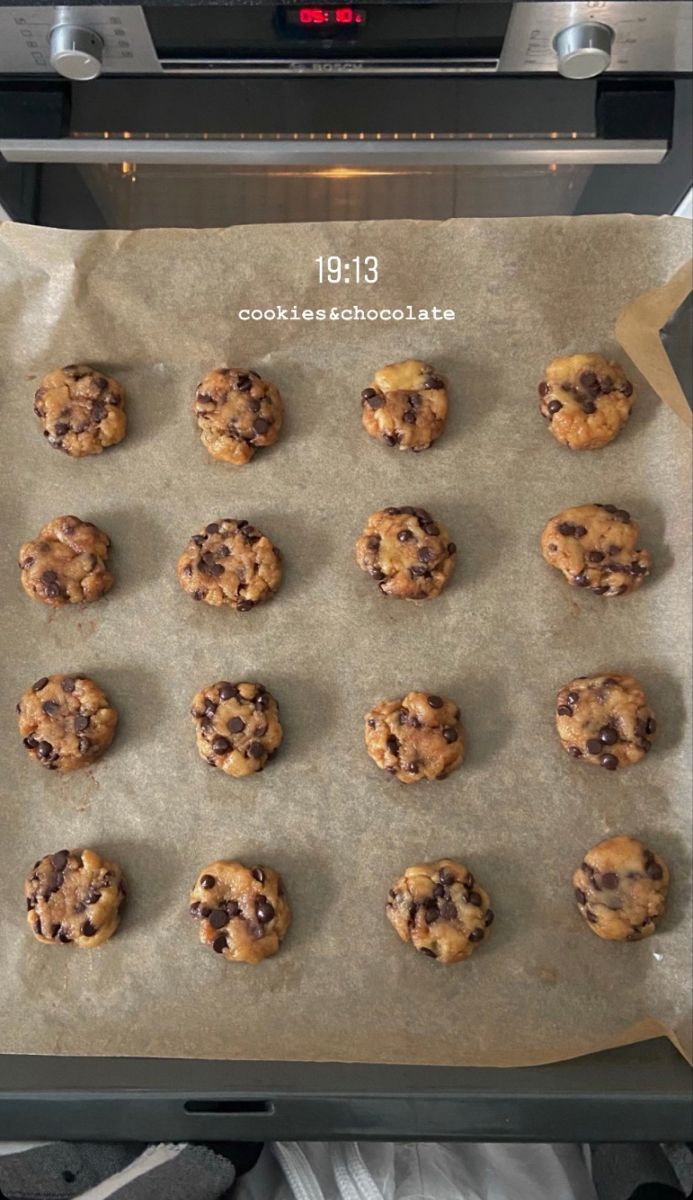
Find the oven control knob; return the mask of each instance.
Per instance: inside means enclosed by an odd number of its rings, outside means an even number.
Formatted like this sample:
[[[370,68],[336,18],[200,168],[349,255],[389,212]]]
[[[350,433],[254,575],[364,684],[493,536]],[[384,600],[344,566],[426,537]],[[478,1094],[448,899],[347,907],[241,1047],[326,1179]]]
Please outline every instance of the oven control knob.
[[[591,22],[584,22],[563,29],[555,37],[554,46],[558,59],[558,70],[564,77],[577,80],[592,78],[602,73],[610,65],[613,31],[608,26]]]
[[[58,73],[68,79],[76,81],[88,81],[96,78],[101,74],[104,43],[99,35],[87,28],[71,24],[60,24],[52,29],[50,35],[50,63]]]

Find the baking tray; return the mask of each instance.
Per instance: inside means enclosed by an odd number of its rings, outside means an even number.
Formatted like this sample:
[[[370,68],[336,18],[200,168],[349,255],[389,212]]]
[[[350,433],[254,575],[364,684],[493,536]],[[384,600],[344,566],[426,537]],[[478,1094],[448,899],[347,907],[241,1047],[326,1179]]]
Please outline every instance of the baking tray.
[[[665,1038],[555,1064],[522,1069],[373,1066],[366,1064],[186,1061],[161,1059],[95,1059],[4,1056],[0,1059],[0,1137],[10,1139],[59,1138],[64,1140],[137,1141],[331,1140],[606,1141],[690,1141],[693,1137],[693,1072]]]

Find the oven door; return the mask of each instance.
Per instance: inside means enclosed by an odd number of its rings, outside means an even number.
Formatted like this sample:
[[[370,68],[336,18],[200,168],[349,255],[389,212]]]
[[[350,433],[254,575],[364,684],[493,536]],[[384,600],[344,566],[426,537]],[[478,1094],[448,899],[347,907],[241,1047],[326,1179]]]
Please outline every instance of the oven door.
[[[691,184],[691,80],[610,76],[578,82],[556,77],[310,77],[201,76],[108,78],[75,84],[25,80],[0,83],[0,203],[13,219],[74,228],[175,226],[212,227],[239,223],[630,212],[662,214],[674,211]]]

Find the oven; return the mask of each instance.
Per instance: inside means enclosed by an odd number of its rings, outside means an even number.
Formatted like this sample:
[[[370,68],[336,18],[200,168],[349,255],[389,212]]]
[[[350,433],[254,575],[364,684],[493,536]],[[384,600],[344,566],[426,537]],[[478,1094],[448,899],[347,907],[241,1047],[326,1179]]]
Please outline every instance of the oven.
[[[686,0],[511,3],[360,2],[322,5],[250,3],[210,4],[0,7],[0,205],[14,220],[68,227],[224,226],[241,223],[630,212],[663,214],[675,211],[691,186],[691,4]]]

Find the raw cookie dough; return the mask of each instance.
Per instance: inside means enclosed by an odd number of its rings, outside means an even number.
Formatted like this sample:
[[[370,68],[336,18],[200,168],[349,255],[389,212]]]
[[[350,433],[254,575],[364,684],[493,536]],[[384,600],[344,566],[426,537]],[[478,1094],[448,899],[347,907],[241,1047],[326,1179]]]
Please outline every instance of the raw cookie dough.
[[[117,723],[117,713],[97,684],[85,676],[57,674],[40,679],[22,695],[17,706],[19,728],[23,743],[31,758],[51,770],[68,771],[90,765],[98,759],[112,743]]]
[[[551,432],[557,440],[573,449],[581,450],[598,449],[609,443],[620,431],[628,419],[633,403],[633,387],[619,363],[607,361],[601,354],[578,354],[554,359],[546,369],[544,378],[539,385],[540,407],[542,415],[548,419]]]
[[[606,940],[633,941],[647,937],[655,932],[656,922],[664,914],[669,880],[667,864],[654,852],[633,837],[619,836],[602,841],[587,852],[583,862],[573,875],[575,895],[580,911],[594,933]]]
[[[193,535],[178,561],[177,574],[181,586],[196,600],[202,600],[213,606],[227,605],[239,611],[246,611],[272,596],[279,586],[282,573],[280,552],[267,537],[246,521],[227,518],[210,523],[198,533]]]
[[[591,589],[596,595],[617,596],[636,590],[650,571],[651,557],[648,551],[640,548],[640,527],[627,511],[613,505],[589,504],[568,508],[550,519],[541,536],[542,555],[548,564],[557,568],[573,586]]]
[[[563,748],[573,757],[612,770],[638,762],[650,749],[657,726],[652,710],[648,707],[643,689],[636,679],[628,675],[611,673],[576,678],[562,688],[557,696],[556,725]]]
[[[217,861],[206,867],[199,876],[190,896],[190,912],[199,923],[200,940],[230,961],[257,963],[276,953],[290,925],[291,915],[281,878],[271,867],[263,866],[248,867],[237,861]]]
[[[32,598],[54,607],[97,600],[112,588],[114,579],[106,564],[110,543],[108,535],[92,524],[70,515],[54,518],[40,530],[36,539],[24,543],[20,548],[18,560],[21,571],[21,583],[26,593]]]
[[[243,777],[260,771],[275,754],[282,741],[283,735],[276,701],[260,683],[234,683],[221,681],[204,688],[193,697],[191,712],[195,723],[198,752],[208,763],[235,777]]]
[[[277,388],[254,371],[242,368],[221,368],[210,371],[198,385],[194,403],[194,409],[203,444],[213,458],[239,465],[249,462],[257,447],[269,446],[277,440],[282,422],[283,410],[281,398]]]
[[[439,596],[455,568],[456,547],[444,526],[435,520],[424,508],[406,507],[390,507],[372,514],[362,535],[357,541],[355,549],[358,565],[376,580],[384,594],[406,599],[424,599]]]
[[[464,744],[459,708],[453,700],[424,692],[411,692],[401,699],[380,701],[365,715],[365,736],[367,752],[378,765],[405,784],[423,780],[442,780],[463,762]]]
[[[412,943],[416,950],[443,963],[454,963],[466,959],[484,938],[494,918],[489,896],[466,867],[447,858],[408,868],[390,891],[386,909],[388,918],[401,939]]]
[[[361,392],[363,425],[370,435],[402,450],[410,449],[416,452],[427,449],[442,433],[447,415],[448,401],[445,381],[434,368],[421,361],[412,359],[386,366],[376,372],[372,384]]]
[[[25,883],[28,922],[37,940],[48,944],[73,943],[81,947],[95,948],[110,938],[118,927],[121,907],[127,893],[120,866],[102,858],[92,850],[63,850],[38,860]]]
[[[34,411],[42,422],[44,434],[50,445],[74,457],[99,454],[105,449],[122,441],[126,434],[125,391],[117,381],[84,364],[72,364],[52,371],[43,378],[35,394]]]

